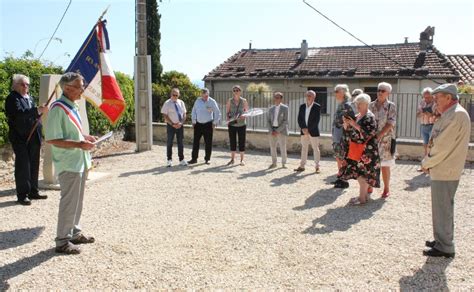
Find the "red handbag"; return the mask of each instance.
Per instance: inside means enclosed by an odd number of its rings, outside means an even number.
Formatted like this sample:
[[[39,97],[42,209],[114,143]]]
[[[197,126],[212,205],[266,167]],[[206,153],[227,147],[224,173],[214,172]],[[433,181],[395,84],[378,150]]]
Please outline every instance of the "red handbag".
[[[351,140],[350,140],[348,153],[347,158],[355,161],[358,162],[360,161],[363,153],[366,147],[366,143],[361,143],[363,144],[356,143]]]

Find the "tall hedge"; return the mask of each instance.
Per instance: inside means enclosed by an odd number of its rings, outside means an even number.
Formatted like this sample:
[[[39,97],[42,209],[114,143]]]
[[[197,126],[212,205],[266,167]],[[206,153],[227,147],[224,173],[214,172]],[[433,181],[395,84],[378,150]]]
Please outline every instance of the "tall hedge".
[[[35,98],[35,102],[38,102],[40,77],[44,74],[62,74],[62,67],[42,63],[38,60],[32,59],[25,57],[18,58],[10,57],[6,57],[5,59],[0,61],[0,145],[6,144],[8,141],[8,127],[5,114],[5,100],[11,90],[11,83],[13,74],[23,74],[30,77],[30,94]]]
[[[180,91],[180,97],[185,103],[188,112],[187,119],[189,122],[191,118],[191,110],[195,100],[200,94],[200,89],[194,84],[191,81],[187,75],[183,73],[175,71],[167,71],[162,76],[162,84],[152,84],[152,111],[153,121],[162,121],[161,110],[162,105],[166,100],[170,98],[170,92],[172,88],[178,88]]]

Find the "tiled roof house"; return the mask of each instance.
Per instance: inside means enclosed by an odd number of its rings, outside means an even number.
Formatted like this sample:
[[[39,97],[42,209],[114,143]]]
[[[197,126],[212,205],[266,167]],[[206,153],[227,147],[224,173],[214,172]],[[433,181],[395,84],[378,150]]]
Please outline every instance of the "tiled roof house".
[[[373,49],[367,46],[310,47],[304,39],[299,48],[257,49],[251,48],[239,50],[225,61],[207,74],[204,78],[205,84],[212,92],[221,91],[229,91],[233,84],[240,84],[244,89],[249,82],[265,82],[274,90],[278,90],[286,92],[300,92],[307,88],[330,91],[337,83],[347,83],[351,89],[360,88],[368,92],[373,91],[379,81],[386,81],[392,84],[394,93],[419,93],[425,86],[435,87],[440,83],[473,80],[473,55],[445,55],[434,46],[432,37],[434,33],[433,27],[433,33],[427,38],[420,35],[420,42],[409,42],[380,45],[373,45]]]

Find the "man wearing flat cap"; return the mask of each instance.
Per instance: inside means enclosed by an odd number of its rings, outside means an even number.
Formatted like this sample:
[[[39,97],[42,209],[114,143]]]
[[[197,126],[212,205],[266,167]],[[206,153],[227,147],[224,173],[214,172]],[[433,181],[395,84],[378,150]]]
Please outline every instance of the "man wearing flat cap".
[[[457,88],[454,84],[443,84],[435,89],[432,93],[440,116],[434,123],[428,146],[429,150],[428,154],[422,162],[422,167],[423,171],[430,174],[431,182],[432,212],[434,241],[427,241],[425,245],[431,249],[423,251],[424,256],[442,257],[452,258],[455,254],[454,241],[454,198],[464,167],[468,150],[471,128],[470,119],[468,113],[458,102],[459,98]]]

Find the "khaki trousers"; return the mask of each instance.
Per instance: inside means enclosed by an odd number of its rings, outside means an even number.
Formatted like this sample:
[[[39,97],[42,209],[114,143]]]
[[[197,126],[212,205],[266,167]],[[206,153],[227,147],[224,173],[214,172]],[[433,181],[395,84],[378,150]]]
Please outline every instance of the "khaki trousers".
[[[282,134],[276,135],[272,135],[271,133],[269,134],[270,150],[272,158],[272,164],[276,164],[277,162],[277,146],[279,143],[280,147],[281,158],[282,160],[282,164],[286,164],[287,160],[287,136]]]
[[[58,219],[56,243],[57,246],[61,246],[65,244],[76,237],[81,233],[81,229],[79,225],[80,219],[82,212],[85,187],[88,172],[86,171],[81,173],[64,171],[58,177],[61,190],[60,195],[60,202],[59,206]]]
[[[313,151],[314,160],[315,164],[315,167],[319,167],[320,158],[319,141],[319,137],[313,137],[309,135],[301,135],[301,142],[302,146],[301,151],[301,158],[300,167],[304,168],[305,166],[307,161],[309,144],[311,144]]]

